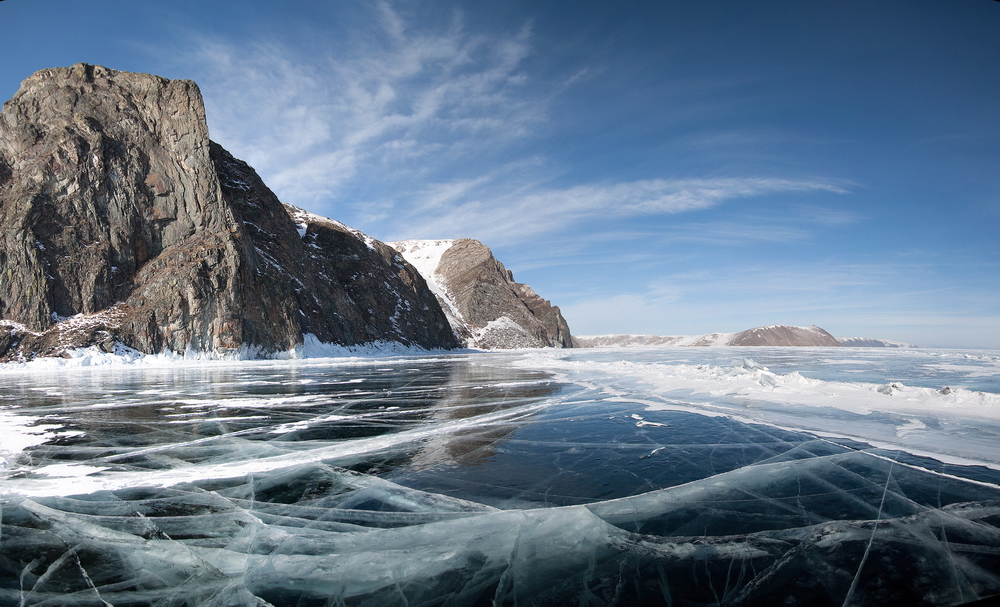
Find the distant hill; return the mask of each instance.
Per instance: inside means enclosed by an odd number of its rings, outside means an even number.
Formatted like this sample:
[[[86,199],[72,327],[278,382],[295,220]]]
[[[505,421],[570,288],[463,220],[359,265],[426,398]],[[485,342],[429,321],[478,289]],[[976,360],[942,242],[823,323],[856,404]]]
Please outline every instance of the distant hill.
[[[884,340],[862,337],[839,337],[838,340],[844,347],[872,347],[895,348],[918,348],[919,346],[902,342],[888,340]]]
[[[771,325],[733,333],[713,333],[691,336],[618,335],[574,336],[574,346],[581,347],[686,346],[777,346],[800,347],[840,347],[841,343],[830,334],[818,326],[802,327],[783,325]]]

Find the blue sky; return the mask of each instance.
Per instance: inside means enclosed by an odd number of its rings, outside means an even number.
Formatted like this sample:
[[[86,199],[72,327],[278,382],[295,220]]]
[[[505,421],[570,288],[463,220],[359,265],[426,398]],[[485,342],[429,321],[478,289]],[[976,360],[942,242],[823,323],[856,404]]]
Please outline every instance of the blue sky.
[[[381,239],[473,237],[484,241],[521,280],[561,307],[575,334],[614,333],[696,334],[774,324],[819,325],[838,336],[889,338],[927,346],[1000,348],[1000,3],[989,0],[770,1],[552,2],[343,1],[339,2],[5,0],[0,6],[0,98],[12,97],[20,81],[38,69],[84,62],[196,81],[205,95],[211,137],[254,167],[282,200],[342,221]]]

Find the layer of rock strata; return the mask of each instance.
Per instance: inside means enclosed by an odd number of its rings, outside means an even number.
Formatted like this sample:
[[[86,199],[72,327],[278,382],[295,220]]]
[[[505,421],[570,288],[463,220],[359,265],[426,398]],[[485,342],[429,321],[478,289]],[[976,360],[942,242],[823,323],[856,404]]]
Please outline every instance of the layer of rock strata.
[[[456,332],[469,347],[491,349],[542,347],[573,347],[569,328],[558,307],[538,295],[527,285],[514,281],[513,276],[485,245],[474,239],[452,240],[413,240],[388,243],[404,255],[422,274],[440,300]]]
[[[421,276],[392,249],[338,223],[295,211],[299,225],[252,169],[209,140],[202,98],[195,83],[80,64],[71,67],[43,70],[28,78],[0,114],[0,320],[0,360],[60,355],[68,348],[95,345],[109,350],[119,343],[143,352],[186,351],[271,353],[291,349],[310,333],[323,342],[351,345],[390,340],[433,349],[458,345],[442,310]]]

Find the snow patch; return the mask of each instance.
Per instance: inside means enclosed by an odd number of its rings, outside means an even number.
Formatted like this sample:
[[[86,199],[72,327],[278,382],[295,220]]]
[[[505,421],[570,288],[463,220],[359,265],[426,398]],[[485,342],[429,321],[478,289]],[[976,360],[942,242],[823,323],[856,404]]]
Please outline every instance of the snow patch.
[[[481,328],[473,329],[473,336],[470,341],[485,349],[508,349],[531,348],[537,347],[538,340],[512,319],[506,316],[501,316]]]
[[[44,444],[52,440],[84,434],[82,432],[66,430],[60,425],[44,423],[40,417],[29,415],[20,415],[0,409],[0,479],[3,471],[11,467],[15,464],[20,453],[29,448]]]
[[[407,262],[411,264],[424,279],[428,287],[438,300],[455,334],[461,336],[466,329],[466,322],[454,298],[445,286],[441,276],[437,271],[443,256],[453,245],[456,240],[446,239],[440,240],[409,240],[386,243],[399,252]],[[477,343],[474,338],[467,340],[467,347],[478,347]]]
[[[370,250],[376,250],[376,240],[364,233],[341,222],[315,214],[309,212],[297,207],[288,204],[284,204],[286,210],[294,222],[301,237],[304,237],[308,224],[312,223],[321,225],[326,224],[332,225],[352,234],[364,242]]]
[[[414,266],[425,279],[435,276],[441,259],[445,252],[451,248],[455,241],[448,239],[444,240],[410,240],[385,243],[401,253],[407,262]]]

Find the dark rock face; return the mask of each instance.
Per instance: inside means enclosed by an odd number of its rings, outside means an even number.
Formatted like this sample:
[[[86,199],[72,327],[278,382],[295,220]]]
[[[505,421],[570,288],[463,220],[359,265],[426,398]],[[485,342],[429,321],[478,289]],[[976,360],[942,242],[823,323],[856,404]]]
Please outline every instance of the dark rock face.
[[[62,354],[66,348],[90,345],[112,348],[115,341],[144,352],[199,350],[225,352],[246,347],[261,354],[286,349],[303,342],[303,334],[314,333],[320,341],[350,345],[387,340],[428,347],[453,347],[457,344],[441,309],[418,273],[389,248],[335,222],[314,217],[304,221],[302,237],[286,209],[250,167],[209,140],[202,99],[195,83],[82,65],[44,70],[28,78],[0,114],[0,317],[8,330],[0,343],[0,359]]]
[[[435,264],[433,256],[423,258],[429,262],[422,269],[428,282],[433,282],[447,309],[453,314],[452,323],[456,332],[471,347],[494,349],[529,347],[574,347],[569,328],[558,307],[540,297],[527,285],[515,282],[512,273],[494,257],[491,250],[479,241],[471,239],[459,239],[452,241],[404,241],[390,244],[406,255],[419,256],[422,250],[432,249],[443,250]]]
[[[574,347],[569,327],[558,306],[553,306],[549,300],[545,300],[534,292],[530,286],[522,283],[515,283],[515,292],[519,298],[546,330],[551,346],[566,348]]]
[[[726,344],[730,346],[772,346],[825,347],[838,347],[842,346],[833,336],[818,326],[800,327],[781,325],[772,325],[772,326],[750,329],[737,334]]]
[[[323,342],[353,344],[384,340],[418,345],[428,348],[454,348],[460,345],[436,299],[421,275],[392,248],[336,221],[308,213],[294,207],[286,206],[295,221],[294,227],[303,232],[301,239],[303,271],[301,281],[314,286],[308,290],[295,289],[302,310],[304,332],[316,334]]]

